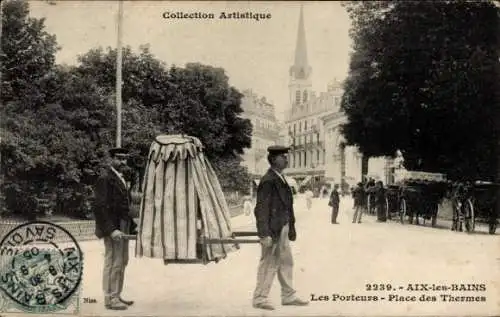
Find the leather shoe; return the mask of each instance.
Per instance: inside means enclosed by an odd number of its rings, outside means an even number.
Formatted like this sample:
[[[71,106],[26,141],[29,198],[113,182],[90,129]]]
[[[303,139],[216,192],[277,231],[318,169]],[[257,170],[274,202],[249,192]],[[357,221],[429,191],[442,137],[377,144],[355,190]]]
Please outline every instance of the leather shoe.
[[[282,302],[282,305],[287,306],[287,305],[296,306],[306,306],[310,303],[307,301],[305,301],[298,298],[294,298],[294,299],[290,301],[286,301]]]
[[[128,306],[130,306],[134,304],[134,301],[131,301],[130,299],[130,301],[122,299],[123,298],[119,298],[120,302]]]
[[[107,309],[114,310],[126,310],[127,308],[128,307],[124,304],[118,301],[114,301],[111,303],[109,303],[105,305],[106,310]]]
[[[253,304],[254,309],[255,308],[267,310],[273,310],[275,309],[274,306],[269,303],[264,302],[264,303]]]

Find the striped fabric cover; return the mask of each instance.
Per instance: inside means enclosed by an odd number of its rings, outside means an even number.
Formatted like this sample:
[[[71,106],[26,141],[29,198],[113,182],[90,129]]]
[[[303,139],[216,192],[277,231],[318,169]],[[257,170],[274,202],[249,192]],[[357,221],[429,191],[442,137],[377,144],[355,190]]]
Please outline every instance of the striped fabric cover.
[[[229,209],[224,197],[219,181],[209,161],[204,157],[201,143],[197,138],[177,135],[163,135],[157,137],[150,147],[148,162],[143,184],[143,196],[140,209],[139,227],[136,245],[136,256],[140,257],[161,258],[167,263],[206,262],[215,261],[226,257],[227,253],[234,250],[234,246],[219,244],[203,244],[201,238],[229,238],[232,234]]]

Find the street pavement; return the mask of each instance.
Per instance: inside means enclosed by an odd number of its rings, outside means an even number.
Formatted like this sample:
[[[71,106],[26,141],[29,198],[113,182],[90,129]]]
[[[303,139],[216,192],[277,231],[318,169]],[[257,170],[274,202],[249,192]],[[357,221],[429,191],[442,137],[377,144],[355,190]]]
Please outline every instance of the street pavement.
[[[374,217],[365,215],[361,224],[351,224],[352,210],[352,199],[342,198],[338,225],[330,224],[330,212],[326,199],[314,199],[311,210],[306,209],[304,200],[299,197],[296,201],[297,241],[292,243],[295,264],[293,281],[300,297],[310,300],[324,296],[322,301],[315,300],[305,307],[280,306],[279,284],[276,278],[270,297],[277,309],[273,311],[265,311],[252,308],[251,302],[260,250],[259,244],[242,244],[241,248],[219,263],[201,264],[178,264],[164,265],[160,259],[134,258],[134,241],[130,245],[131,257],[127,269],[123,298],[135,300],[135,304],[126,311],[111,311],[104,309],[101,287],[103,256],[103,246],[101,241],[82,242],[81,246],[84,251],[85,261],[81,308],[81,315],[88,316],[332,316],[413,316],[440,315],[455,316],[492,315],[500,313],[500,270],[499,235],[487,235],[484,230],[476,234],[452,232],[446,224],[441,224],[442,228],[433,228],[429,226],[403,225],[396,222],[377,223]],[[408,283],[447,285],[460,283],[471,284],[484,284],[485,290],[467,291],[406,291]],[[255,231],[252,216],[238,216],[233,219],[234,231]],[[441,294],[450,294],[454,296],[485,296],[485,302],[442,302]],[[337,296],[352,296],[379,296],[379,301],[346,300],[340,301]],[[393,291],[368,290],[366,284],[389,284]],[[437,301],[420,301],[422,295],[435,296]],[[395,296],[404,296],[403,301],[395,301]]]

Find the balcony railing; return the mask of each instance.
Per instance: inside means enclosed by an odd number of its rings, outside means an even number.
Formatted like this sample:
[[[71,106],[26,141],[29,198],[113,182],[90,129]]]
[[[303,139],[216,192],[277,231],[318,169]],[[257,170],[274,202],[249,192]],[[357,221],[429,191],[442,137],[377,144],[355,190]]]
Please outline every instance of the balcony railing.
[[[312,142],[308,142],[299,144],[293,144],[291,147],[292,150],[323,150],[324,148],[324,142],[322,141],[316,141]]]

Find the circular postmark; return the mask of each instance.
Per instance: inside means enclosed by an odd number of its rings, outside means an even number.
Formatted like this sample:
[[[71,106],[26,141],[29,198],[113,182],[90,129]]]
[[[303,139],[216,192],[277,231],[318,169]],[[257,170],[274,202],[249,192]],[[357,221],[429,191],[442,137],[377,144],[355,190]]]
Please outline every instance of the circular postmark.
[[[67,230],[53,223],[38,221],[21,224],[5,235],[0,242],[0,287],[9,299],[22,310],[36,312],[50,312],[64,310],[79,287],[83,272],[83,254],[77,242]]]

